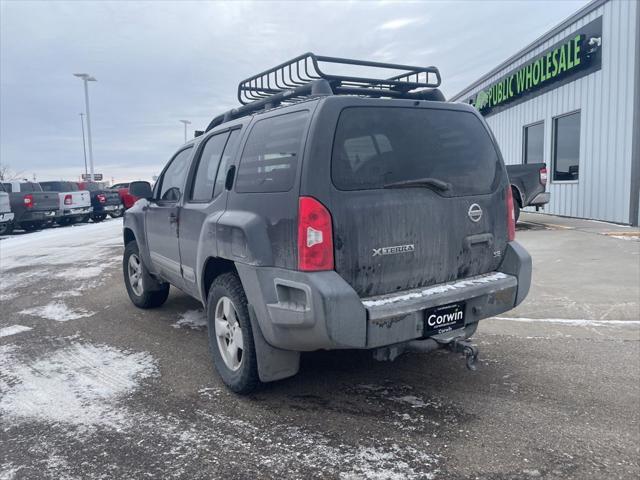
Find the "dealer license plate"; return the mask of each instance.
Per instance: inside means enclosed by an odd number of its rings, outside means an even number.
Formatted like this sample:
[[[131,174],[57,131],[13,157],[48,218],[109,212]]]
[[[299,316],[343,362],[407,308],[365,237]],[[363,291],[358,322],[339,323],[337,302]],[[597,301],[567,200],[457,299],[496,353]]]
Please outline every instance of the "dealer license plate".
[[[430,336],[445,333],[460,328],[464,327],[465,307],[465,302],[457,302],[459,303],[450,304],[432,308],[425,311],[424,324],[424,336]]]

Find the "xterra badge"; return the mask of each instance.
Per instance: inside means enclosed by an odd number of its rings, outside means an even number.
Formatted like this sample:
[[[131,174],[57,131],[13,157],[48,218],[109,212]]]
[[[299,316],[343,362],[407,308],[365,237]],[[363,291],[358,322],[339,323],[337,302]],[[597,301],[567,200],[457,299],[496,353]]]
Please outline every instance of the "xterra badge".
[[[386,247],[374,248],[372,256],[388,255],[414,252],[415,248],[413,244],[403,245],[398,246]]]

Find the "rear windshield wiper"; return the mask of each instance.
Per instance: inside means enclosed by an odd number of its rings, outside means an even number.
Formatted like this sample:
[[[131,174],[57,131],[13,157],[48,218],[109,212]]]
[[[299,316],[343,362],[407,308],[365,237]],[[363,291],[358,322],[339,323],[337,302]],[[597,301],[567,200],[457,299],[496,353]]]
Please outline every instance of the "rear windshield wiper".
[[[447,182],[434,178],[426,177],[428,178],[421,178],[401,181],[389,183],[382,186],[385,188],[396,188],[425,187],[432,187],[438,190],[442,191],[446,191],[451,189],[451,184]]]

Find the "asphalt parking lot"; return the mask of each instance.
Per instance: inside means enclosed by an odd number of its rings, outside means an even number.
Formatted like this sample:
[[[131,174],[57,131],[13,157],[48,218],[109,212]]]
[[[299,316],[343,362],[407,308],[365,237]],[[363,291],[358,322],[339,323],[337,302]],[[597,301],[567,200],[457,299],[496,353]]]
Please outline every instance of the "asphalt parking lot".
[[[140,311],[129,302],[121,278],[121,219],[14,236],[0,240],[0,479],[205,478],[479,479],[572,478],[632,479],[640,476],[640,243],[629,228],[524,213],[517,236],[534,257],[534,281],[528,300],[503,318],[484,320],[474,338],[481,351],[478,372],[466,371],[463,358],[442,351],[430,355],[408,354],[391,363],[377,363],[365,352],[321,352],[305,355],[299,376],[269,385],[248,398],[228,393],[212,369],[200,304],[174,289],[163,309]]]

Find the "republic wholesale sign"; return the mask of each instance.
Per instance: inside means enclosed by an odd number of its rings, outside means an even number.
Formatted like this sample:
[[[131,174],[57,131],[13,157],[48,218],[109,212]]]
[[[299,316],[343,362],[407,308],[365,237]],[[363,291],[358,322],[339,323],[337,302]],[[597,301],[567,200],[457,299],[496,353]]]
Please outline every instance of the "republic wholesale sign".
[[[471,97],[467,101],[472,104],[484,115],[492,114],[546,92],[588,74],[601,69],[602,18],[599,17],[530,61],[508,74]]]

